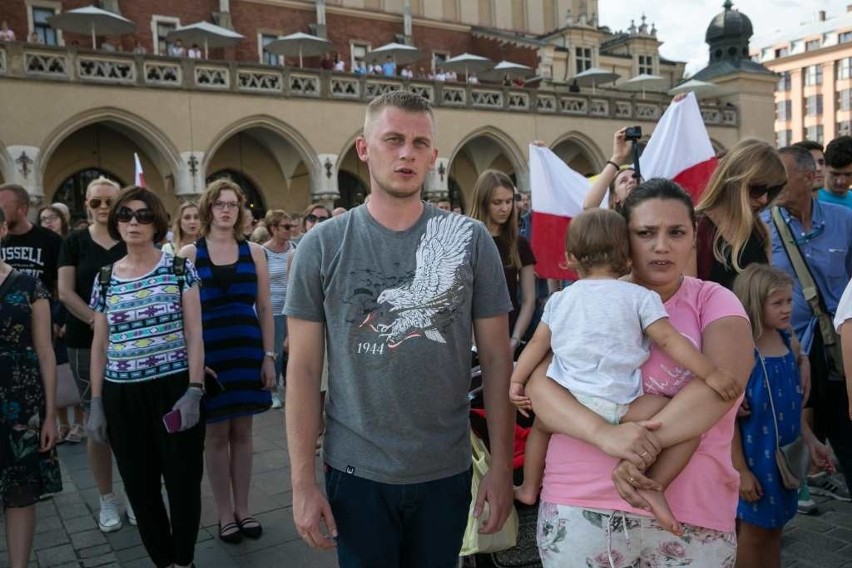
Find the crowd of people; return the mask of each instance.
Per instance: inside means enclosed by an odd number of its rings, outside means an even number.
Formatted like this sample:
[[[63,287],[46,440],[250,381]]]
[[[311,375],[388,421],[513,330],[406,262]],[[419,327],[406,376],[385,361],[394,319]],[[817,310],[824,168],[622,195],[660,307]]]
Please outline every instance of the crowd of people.
[[[253,416],[284,404],[295,527],[308,546],[336,550],[340,566],[455,566],[470,517],[483,535],[500,531],[515,501],[539,507],[536,536],[544,566],[663,566],[672,557],[695,566],[779,567],[782,530],[797,512],[814,513],[813,492],[849,501],[852,455],[852,279],[852,137],[777,148],[749,138],[725,151],[697,204],[673,180],[640,178],[632,167],[624,128],[614,134],[613,150],[565,237],[565,261],[580,276],[576,282],[544,283],[546,303],[529,239],[535,230],[527,198],[502,171],[487,170],[476,180],[467,216],[448,201],[422,202],[421,187],[437,157],[435,119],[429,102],[408,91],[394,91],[370,102],[355,150],[370,172],[369,200],[349,211],[313,203],[298,215],[277,209],[256,220],[239,185],[217,180],[171,215],[155,192],[98,178],[86,188],[87,226],[70,232],[68,210],[60,204],[44,205],[30,221],[28,193],[20,185],[0,185],[0,376],[0,476],[10,565],[26,566],[34,530],[36,500],[62,490],[55,444],[86,442],[90,469],[101,497],[97,526],[106,533],[136,523],[151,562],[160,567],[192,567],[201,513],[201,482],[205,466],[216,508],[218,537],[227,544],[262,537],[263,527],[250,510]],[[469,395],[472,347],[481,363],[491,467],[472,492]],[[517,411],[536,416],[527,444],[522,485],[513,489],[513,435]],[[79,405],[59,409],[56,392],[65,367],[79,394]],[[124,496],[114,490],[113,459],[123,480]],[[318,455],[323,463],[324,491],[315,476]]]

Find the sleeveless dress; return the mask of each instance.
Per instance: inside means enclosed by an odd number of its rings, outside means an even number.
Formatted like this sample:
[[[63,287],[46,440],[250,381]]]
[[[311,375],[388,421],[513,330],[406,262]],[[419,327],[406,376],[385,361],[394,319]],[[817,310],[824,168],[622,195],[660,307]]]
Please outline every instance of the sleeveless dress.
[[[257,276],[249,245],[246,241],[239,242],[239,256],[236,263],[228,266],[212,265],[205,238],[196,242],[197,251],[195,265],[202,283],[200,291],[205,359],[205,364],[216,372],[225,391],[215,396],[204,398],[207,423],[213,423],[263,412],[271,406],[271,393],[263,389],[260,372],[264,355],[261,330],[255,309],[257,294]]]
[[[775,459],[775,428],[772,417],[772,409],[763,370],[758,353],[755,351],[755,366],[747,384],[745,396],[752,414],[739,420],[744,455],[749,469],[757,479],[763,491],[762,498],[752,503],[740,499],[737,511],[737,518],[766,529],[781,528],[794,517],[797,511],[797,491],[785,489],[781,482]],[[783,356],[763,357],[775,407],[781,446],[792,443],[801,433],[802,397],[798,367],[793,352],[789,351],[790,339],[789,334],[781,333],[789,352]]]
[[[39,452],[41,423],[44,418],[45,406],[44,390],[37,355],[33,348],[32,329],[32,303],[39,299],[49,299],[49,294],[39,280],[13,270],[0,285],[0,495],[5,506],[24,507],[34,504],[44,494],[61,492],[62,486],[59,465],[55,450],[45,453]]]

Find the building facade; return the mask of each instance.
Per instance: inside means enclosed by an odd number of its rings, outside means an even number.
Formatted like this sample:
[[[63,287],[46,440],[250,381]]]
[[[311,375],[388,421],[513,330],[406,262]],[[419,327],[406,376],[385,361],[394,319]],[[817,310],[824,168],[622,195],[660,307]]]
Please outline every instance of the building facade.
[[[446,195],[465,206],[479,173],[490,167],[510,173],[523,191],[528,191],[527,144],[541,139],[579,173],[598,172],[610,154],[613,131],[628,124],[640,124],[648,135],[670,99],[661,93],[639,94],[618,89],[618,84],[641,73],[661,74],[671,86],[680,81],[684,64],[661,59],[655,28],[643,20],[624,32],[614,32],[597,22],[597,0],[198,0],[194,2],[103,0],[101,6],[136,22],[135,33],[109,39],[115,50],[92,49],[90,37],[56,31],[47,23],[51,15],[87,4],[88,0],[0,0],[0,13],[20,41],[0,42],[0,181],[19,183],[29,190],[34,202],[63,201],[80,214],[86,181],[103,174],[125,184],[133,181],[133,153],[140,156],[148,185],[175,208],[180,200],[195,199],[210,179],[227,175],[243,186],[257,214],[270,207],[298,211],[312,201],[348,206],[362,202],[369,183],[366,166],[358,160],[354,147],[367,101],[389,89],[410,89],[431,99],[437,111],[439,159],[424,188],[426,198]],[[746,78],[735,89],[702,103],[702,112],[715,147],[726,148],[745,135],[772,137],[771,116],[767,121],[755,108],[771,109],[771,90]],[[536,77],[520,88],[498,78],[476,84],[436,81],[428,76],[447,58],[468,52],[533,67]],[[212,21],[246,36],[235,47],[211,49],[208,60],[168,56],[168,31],[198,21]],[[348,71],[372,49],[395,40],[419,47],[423,57],[412,64],[414,78],[357,75]],[[272,38],[299,31],[328,38],[346,71],[327,71],[319,58],[283,59],[263,49]],[[571,83],[577,73],[595,66],[621,75],[614,87],[578,88]]]
[[[820,11],[816,22],[790,29],[765,39],[753,53],[753,58],[779,75],[775,95],[775,132],[777,145],[782,146],[805,139],[813,140],[824,144],[838,136],[852,134],[852,11],[827,19],[825,11]]]

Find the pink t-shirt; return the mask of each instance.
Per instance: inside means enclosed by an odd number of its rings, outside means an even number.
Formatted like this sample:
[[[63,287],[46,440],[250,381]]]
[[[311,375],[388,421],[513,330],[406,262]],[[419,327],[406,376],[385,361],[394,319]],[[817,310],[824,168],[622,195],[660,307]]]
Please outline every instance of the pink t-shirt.
[[[691,525],[727,532],[734,531],[740,476],[732,466],[731,447],[736,409],[735,404],[702,438],[699,446],[686,467],[665,492],[677,520]],[[578,507],[623,511],[648,516],[648,512],[631,508],[617,493],[610,476],[618,461],[591,445],[568,436],[556,434],[551,437],[547,453],[542,494],[542,501]],[[741,304],[733,293],[717,284],[685,277],[679,289],[665,304],[672,325],[691,340],[700,350],[702,332],[712,322],[728,316],[747,317]],[[673,397],[692,377],[690,372],[680,367],[653,345],[650,357],[641,369],[645,393]]]

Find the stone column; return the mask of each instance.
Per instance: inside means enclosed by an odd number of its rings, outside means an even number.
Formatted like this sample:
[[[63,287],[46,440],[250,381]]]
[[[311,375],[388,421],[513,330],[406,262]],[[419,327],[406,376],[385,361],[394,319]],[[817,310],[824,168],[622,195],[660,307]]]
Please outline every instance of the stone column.
[[[440,157],[436,160],[435,166],[428,172],[424,185],[424,199],[431,200],[448,197],[448,186],[449,164],[448,158]]]
[[[319,175],[311,175],[311,182],[312,185],[311,194],[312,201],[321,203],[330,210],[333,209],[334,201],[340,198],[338,187],[338,154],[318,154],[317,156],[320,167]]]
[[[204,190],[206,186],[204,173],[202,165],[205,157],[204,152],[191,151],[181,152],[181,157],[182,163],[174,178],[174,191],[176,196],[182,200],[195,200]]]
[[[39,162],[40,151],[39,147],[24,145],[12,145],[7,147],[9,161],[7,171],[8,176],[4,182],[20,185],[29,192],[31,205],[37,205],[43,203],[44,195],[42,174]]]

